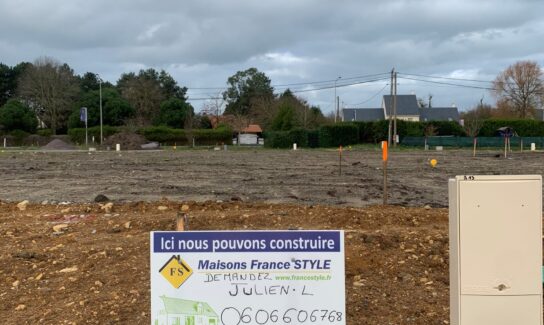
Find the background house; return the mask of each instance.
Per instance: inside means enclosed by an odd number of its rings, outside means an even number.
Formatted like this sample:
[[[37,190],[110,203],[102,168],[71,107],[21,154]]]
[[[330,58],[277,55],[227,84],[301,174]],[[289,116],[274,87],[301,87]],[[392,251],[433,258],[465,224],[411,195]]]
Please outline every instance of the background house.
[[[415,121],[419,121],[419,111],[420,107],[418,103],[417,99],[415,95],[396,95],[396,114],[398,120]],[[389,119],[389,117],[394,115],[393,104],[393,96],[389,95],[384,95],[382,101],[382,107],[384,111],[384,115],[385,119]]]
[[[454,106],[450,107],[437,107],[425,108],[421,107],[417,99],[416,95],[397,95],[396,102],[397,119],[408,121],[420,121],[424,122],[431,121],[454,121],[459,122],[460,118],[458,108]],[[393,115],[393,101],[391,95],[384,95],[382,101],[382,108],[343,108],[341,112],[342,121],[377,121],[387,119]]]
[[[420,116],[419,120],[423,122],[432,121],[453,121],[460,122],[460,116],[457,107],[433,107],[431,108],[422,108],[419,110]]]
[[[383,108],[369,108],[365,109],[347,108],[342,109],[342,121],[378,121],[384,119],[384,112]]]

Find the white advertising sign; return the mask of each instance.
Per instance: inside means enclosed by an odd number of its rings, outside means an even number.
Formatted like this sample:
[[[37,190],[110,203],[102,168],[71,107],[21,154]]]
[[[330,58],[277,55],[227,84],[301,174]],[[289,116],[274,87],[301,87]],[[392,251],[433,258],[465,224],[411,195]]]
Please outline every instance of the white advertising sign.
[[[291,324],[346,324],[345,297],[344,231],[208,231],[202,232],[151,232],[151,325],[196,325]]]

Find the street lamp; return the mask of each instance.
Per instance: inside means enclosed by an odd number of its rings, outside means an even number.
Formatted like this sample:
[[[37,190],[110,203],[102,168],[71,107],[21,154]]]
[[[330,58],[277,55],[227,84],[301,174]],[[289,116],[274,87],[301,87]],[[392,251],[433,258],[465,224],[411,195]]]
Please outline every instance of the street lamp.
[[[336,78],[334,82],[334,104],[336,108],[335,111],[335,120],[334,118],[335,124],[337,121],[338,116],[339,118],[338,103],[337,98],[336,87],[337,81],[339,81],[342,77],[340,76]]]

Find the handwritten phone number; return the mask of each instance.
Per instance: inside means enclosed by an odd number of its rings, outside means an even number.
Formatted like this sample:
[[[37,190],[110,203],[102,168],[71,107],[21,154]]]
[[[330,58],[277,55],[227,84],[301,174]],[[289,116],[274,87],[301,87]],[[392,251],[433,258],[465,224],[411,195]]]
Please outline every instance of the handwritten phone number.
[[[319,322],[332,323],[343,322],[343,313],[333,310],[321,309],[317,309],[309,311],[291,308],[282,313],[278,310],[269,311],[262,309],[255,310],[249,306],[240,311],[234,307],[228,307],[223,310],[221,314],[221,322],[225,325],[256,324],[262,325],[267,324],[289,324],[312,323]]]

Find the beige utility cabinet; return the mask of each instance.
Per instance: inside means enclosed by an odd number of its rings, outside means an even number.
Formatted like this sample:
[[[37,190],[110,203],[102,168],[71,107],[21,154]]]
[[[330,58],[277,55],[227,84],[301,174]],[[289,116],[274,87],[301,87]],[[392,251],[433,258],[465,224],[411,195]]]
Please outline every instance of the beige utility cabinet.
[[[538,175],[518,176],[459,176],[449,181],[450,289],[450,320],[452,325],[542,325],[542,276],[541,272],[542,258],[542,177]]]

